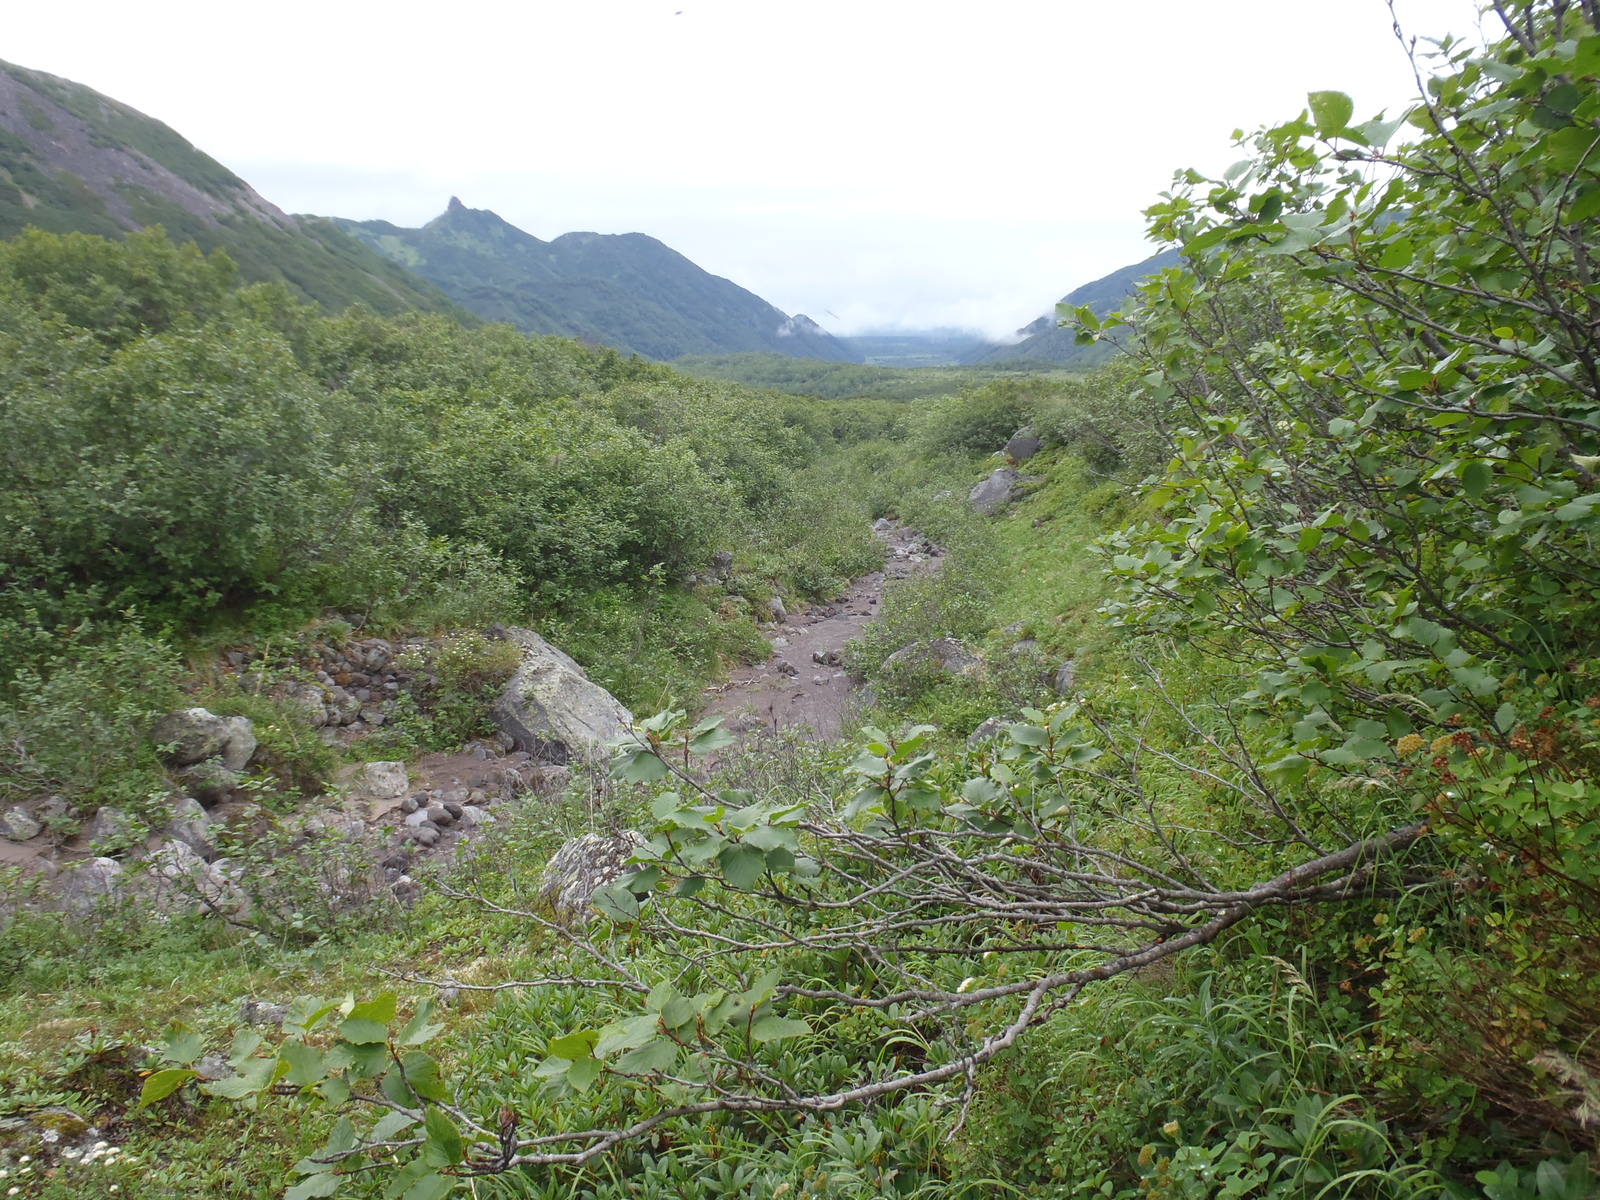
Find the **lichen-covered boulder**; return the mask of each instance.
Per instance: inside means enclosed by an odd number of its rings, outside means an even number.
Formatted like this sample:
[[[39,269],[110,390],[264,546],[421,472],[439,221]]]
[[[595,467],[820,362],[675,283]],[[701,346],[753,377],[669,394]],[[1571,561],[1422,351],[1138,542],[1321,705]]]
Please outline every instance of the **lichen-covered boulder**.
[[[226,731],[226,735],[221,753],[222,764],[228,771],[243,772],[253,756],[258,744],[251,720],[241,716],[222,718]]]
[[[110,857],[97,857],[76,864],[61,874],[61,894],[67,907],[78,912],[86,912],[117,895],[121,888],[123,869],[120,863]]]
[[[25,842],[42,832],[43,826],[21,807],[13,807],[0,816],[0,833],[10,840],[17,842]]]
[[[606,886],[633,870],[626,862],[646,841],[641,835],[631,830],[613,834],[590,834],[567,840],[550,860],[540,881],[539,895],[561,918],[580,919],[587,914],[591,897],[596,890]]]
[[[409,780],[406,764],[402,761],[377,761],[364,764],[362,785],[363,791],[373,799],[390,799],[403,796],[409,791]]]
[[[1037,454],[1042,447],[1042,441],[1031,424],[1018,430],[1006,444],[1002,452],[1010,459],[1017,462],[1022,462]]]
[[[1011,500],[1020,477],[1015,468],[1003,467],[996,470],[972,489],[968,496],[969,506],[976,512],[983,515],[992,515],[1002,510]]]
[[[196,707],[168,713],[157,720],[152,730],[152,740],[159,746],[170,746],[167,757],[174,766],[186,766],[221,755],[233,732],[226,720],[202,708]]]
[[[607,755],[606,742],[632,728],[633,714],[604,688],[590,680],[576,662],[531,630],[513,627],[496,632],[515,643],[522,651],[521,663],[494,706],[493,715],[500,729],[512,739],[516,749],[560,764],[578,758],[598,758]]]

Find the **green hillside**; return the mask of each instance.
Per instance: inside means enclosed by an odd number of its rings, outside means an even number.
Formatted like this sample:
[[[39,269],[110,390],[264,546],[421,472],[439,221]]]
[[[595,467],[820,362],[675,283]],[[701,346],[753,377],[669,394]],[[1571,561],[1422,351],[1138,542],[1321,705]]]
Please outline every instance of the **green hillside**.
[[[744,288],[707,272],[657,240],[642,234],[567,233],[545,243],[487,210],[470,209],[453,197],[446,212],[419,229],[405,229],[384,221],[335,220],[345,232],[439,286],[451,298],[485,320],[509,322],[525,332],[570,337],[665,361],[689,354],[764,352],[814,359],[855,361],[856,354],[801,314],[792,318]]]
[[[176,241],[195,241],[206,251],[222,248],[233,258],[244,281],[283,283],[296,298],[339,311],[359,301],[387,315],[413,309],[464,315],[438,289],[348,237],[323,218],[288,215],[260,196],[250,185],[162,123],[80,84],[0,61],[0,237],[13,237],[29,226],[55,233],[79,232],[113,237],[155,224],[163,225]]]

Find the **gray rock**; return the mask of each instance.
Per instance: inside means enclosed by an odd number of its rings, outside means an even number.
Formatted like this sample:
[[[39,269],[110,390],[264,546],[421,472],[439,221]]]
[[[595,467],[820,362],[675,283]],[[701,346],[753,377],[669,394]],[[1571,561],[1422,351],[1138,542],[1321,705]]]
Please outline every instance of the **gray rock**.
[[[63,899],[68,908],[77,912],[87,912],[118,894],[121,888],[123,868],[116,860],[106,857],[96,857],[80,863],[61,874],[61,887]]]
[[[179,777],[188,792],[206,806],[214,806],[230,798],[237,789],[240,781],[238,775],[224,766],[219,758],[193,764],[180,773]]]
[[[422,891],[421,885],[407,875],[401,875],[392,886],[392,890],[397,900],[403,903],[411,903],[420,898]]]
[[[575,661],[530,630],[514,626],[505,633],[522,651],[521,663],[494,706],[493,714],[500,729],[508,734],[516,748],[555,762],[606,756],[606,742],[632,729],[634,715],[604,688],[592,682]]]
[[[1075,659],[1067,659],[1057,671],[1053,683],[1055,691],[1060,695],[1067,695],[1073,687],[1075,676]]]
[[[140,829],[135,819],[123,810],[107,806],[98,810],[89,827],[88,836],[91,846],[97,849],[116,850],[125,849],[139,839]]]
[[[417,828],[429,820],[427,810],[418,808],[414,810],[405,816],[404,823],[409,828]]]
[[[152,739],[159,745],[171,745],[168,761],[177,766],[185,766],[221,755],[233,732],[225,720],[203,708],[196,707],[172,712],[158,719],[152,729]]]
[[[195,1065],[194,1069],[203,1081],[215,1081],[232,1077],[235,1073],[232,1067],[221,1053],[214,1053],[203,1056]]]
[[[880,535],[886,535],[891,532],[894,527],[893,523],[887,517],[881,517],[875,521],[872,527],[873,532]]]
[[[713,554],[710,573],[713,577],[724,580],[730,575],[733,563],[733,554],[728,551],[718,551]]]
[[[428,823],[424,823],[413,832],[413,838],[418,844],[430,848],[437,845],[440,839],[440,830]]]
[[[248,1025],[270,1025],[281,1026],[288,1015],[288,1009],[285,1005],[246,999],[240,1006],[240,1023]]]
[[[1015,655],[1032,655],[1037,653],[1039,646],[1038,640],[1029,638],[1014,643],[1010,648],[1011,653]]]
[[[454,823],[454,816],[442,805],[432,805],[426,810],[424,815],[429,822],[442,829]]]
[[[197,800],[183,795],[174,801],[171,809],[172,817],[166,828],[167,837],[187,846],[203,859],[209,861],[217,857],[218,849],[210,833],[210,824],[204,807]]]
[[[222,719],[228,731],[221,754],[222,764],[228,771],[243,772],[257,749],[258,742],[253,730],[253,724],[248,718],[237,716]]]
[[[468,830],[475,829],[483,825],[494,821],[493,816],[484,809],[473,805],[463,806],[459,819],[462,828]]]
[[[776,621],[781,622],[787,620],[788,612],[781,597],[775,596],[768,601],[766,607]]]
[[[391,799],[405,795],[409,789],[409,778],[405,763],[400,761],[368,762],[363,769],[363,789],[368,796],[377,799]]]
[[[884,671],[911,671],[935,668],[946,673],[958,675],[971,675],[981,668],[982,660],[953,638],[941,638],[926,642],[913,643],[891,654],[883,662]]]
[[[968,501],[971,508],[981,515],[992,515],[1000,511],[1010,502],[1019,478],[1018,471],[1009,467],[1004,467],[996,470],[987,478],[975,486],[969,494]]]
[[[1009,723],[1007,719],[999,716],[993,716],[981,723],[967,738],[967,745],[974,748],[983,742],[999,736],[1005,731]]]
[[[626,862],[646,841],[641,835],[631,830],[613,834],[589,834],[566,841],[547,864],[539,885],[539,895],[561,918],[582,919],[587,916],[589,901],[594,891],[613,882],[633,869]]]
[[[537,767],[528,774],[529,788],[537,794],[545,796],[554,796],[560,794],[572,780],[573,774],[571,769],[563,765],[550,764]]]
[[[13,807],[0,816],[0,833],[10,840],[16,842],[24,842],[36,836],[44,830],[42,824],[36,820],[20,807]]]
[[[309,691],[294,698],[295,704],[307,722],[314,729],[319,729],[328,723],[328,710],[320,693],[313,691]]]
[[[1020,462],[1030,458],[1039,452],[1042,446],[1042,441],[1037,435],[1033,426],[1028,425],[1017,431],[1004,447],[1004,454],[1013,461]]]
[[[426,797],[409,796],[402,800],[399,806],[401,812],[408,815],[414,813],[425,804]]]

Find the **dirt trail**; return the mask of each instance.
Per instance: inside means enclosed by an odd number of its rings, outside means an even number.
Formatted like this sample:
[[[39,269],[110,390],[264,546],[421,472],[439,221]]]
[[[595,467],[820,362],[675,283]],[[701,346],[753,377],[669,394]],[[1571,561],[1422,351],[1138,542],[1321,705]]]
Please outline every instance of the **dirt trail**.
[[[707,690],[706,715],[726,715],[725,727],[738,734],[760,727],[774,731],[804,727],[819,741],[838,737],[846,714],[859,697],[840,660],[845,643],[859,636],[876,614],[886,581],[939,568],[944,550],[931,544],[920,533],[898,525],[886,524],[875,531],[887,541],[889,554],[885,569],[857,579],[839,600],[790,614],[781,628],[767,634],[774,653],[765,663],[736,671],[727,682]]]

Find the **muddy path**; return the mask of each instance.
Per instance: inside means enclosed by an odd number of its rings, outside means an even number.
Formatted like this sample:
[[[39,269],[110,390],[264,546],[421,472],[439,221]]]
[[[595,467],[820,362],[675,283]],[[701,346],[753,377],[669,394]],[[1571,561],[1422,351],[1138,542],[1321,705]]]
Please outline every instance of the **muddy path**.
[[[819,741],[838,738],[847,713],[861,702],[858,689],[841,665],[845,643],[859,637],[876,615],[887,582],[939,568],[944,551],[913,530],[881,521],[875,532],[887,542],[886,568],[857,579],[839,599],[789,614],[781,626],[765,633],[774,653],[763,663],[736,671],[728,680],[705,691],[706,715],[723,715],[728,730],[739,734],[761,728],[770,731],[803,729]]]

